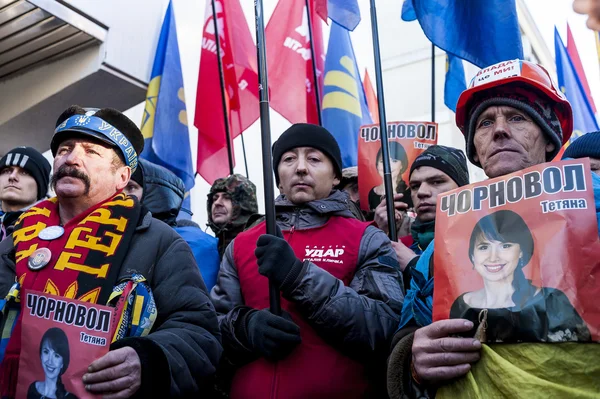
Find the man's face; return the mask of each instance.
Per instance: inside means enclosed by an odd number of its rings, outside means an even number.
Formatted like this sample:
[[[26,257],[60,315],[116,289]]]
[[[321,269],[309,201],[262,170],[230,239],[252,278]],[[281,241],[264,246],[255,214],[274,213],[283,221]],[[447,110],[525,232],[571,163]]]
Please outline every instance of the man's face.
[[[446,174],[438,169],[428,166],[422,166],[417,168],[412,172],[409,182],[411,192],[411,196],[416,214],[419,221],[423,223],[435,220],[437,200],[439,194],[458,188],[458,184]]]
[[[121,164],[115,164],[115,150],[99,142],[83,138],[67,139],[59,145],[54,161],[54,174],[52,178],[52,183],[56,193],[59,198],[79,199],[90,204],[96,204],[110,197],[126,186],[131,174],[130,168]]]
[[[490,106],[477,118],[474,139],[474,144],[476,152],[474,159],[480,163],[487,176],[492,178],[511,173],[542,163],[546,162],[546,153],[554,150],[554,144],[547,141],[538,125],[524,112],[510,106]]]
[[[136,196],[140,202],[142,201],[143,193],[143,187],[140,185],[135,181],[130,179],[123,191],[128,195],[131,196]]]
[[[279,189],[286,197],[290,201],[295,204],[301,204],[315,200],[327,198],[334,186],[338,185],[340,181],[335,175],[335,171],[331,160],[321,151],[311,147],[298,147],[284,153],[278,166],[278,171],[280,182]]]
[[[598,175],[600,175],[600,159],[598,158],[591,158],[590,156],[590,164],[592,172]]]
[[[223,226],[231,222],[233,211],[233,206],[230,194],[225,192],[218,192],[213,195],[212,201],[213,200],[211,211],[212,220],[215,225],[219,226]]]
[[[4,168],[0,172],[0,201],[8,203],[22,205],[22,207],[32,204],[37,200],[37,184],[34,178],[30,175],[28,171],[18,166],[9,166]]]

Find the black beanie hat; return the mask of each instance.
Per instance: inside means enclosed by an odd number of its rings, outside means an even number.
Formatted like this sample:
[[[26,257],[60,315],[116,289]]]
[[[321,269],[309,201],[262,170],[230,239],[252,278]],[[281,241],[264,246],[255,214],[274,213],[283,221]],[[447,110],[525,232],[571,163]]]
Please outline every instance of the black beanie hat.
[[[423,166],[430,166],[443,172],[456,182],[459,187],[464,186],[469,184],[469,175],[465,155],[461,150],[445,146],[437,145],[432,145],[415,159],[411,167],[409,177],[416,168]]]
[[[600,130],[595,132],[590,132],[582,135],[570,143],[566,149],[562,157],[563,159],[568,158],[572,158],[574,159],[588,157],[600,159]]]
[[[33,148],[21,146],[11,150],[0,159],[0,170],[10,166],[17,166],[24,169],[35,179],[37,186],[37,200],[43,199],[47,194],[50,177],[51,166],[47,159],[39,152]]]
[[[342,165],[341,152],[338,143],[330,132],[326,129],[320,126],[306,123],[296,123],[286,130],[273,145],[272,151],[273,155],[273,167],[275,175],[276,184],[279,185],[278,165],[284,153],[295,148],[302,147],[309,147],[317,149],[321,151],[331,159],[337,177],[341,179],[342,175]]]

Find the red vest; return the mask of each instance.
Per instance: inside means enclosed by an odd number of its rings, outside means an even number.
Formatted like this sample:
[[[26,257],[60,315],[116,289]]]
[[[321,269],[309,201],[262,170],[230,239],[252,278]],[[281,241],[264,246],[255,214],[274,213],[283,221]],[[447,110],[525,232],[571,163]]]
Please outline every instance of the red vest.
[[[289,312],[300,328],[302,341],[290,355],[280,362],[271,362],[261,358],[239,369],[233,379],[230,397],[234,399],[241,398],[275,398],[295,399],[342,398],[347,399],[364,397],[368,387],[365,369],[363,365],[340,352],[323,340],[298,311],[295,304],[281,298],[282,308]],[[343,281],[344,285],[349,285],[356,271],[360,242],[368,224],[354,219],[339,217],[331,217],[325,225],[310,229],[283,231],[284,237],[291,246],[299,259],[308,260]],[[258,267],[254,253],[256,242],[260,235],[265,233],[265,224],[262,223],[236,237],[234,247],[234,260],[237,268],[241,290],[246,305],[258,309],[269,308],[268,279],[258,273]]]

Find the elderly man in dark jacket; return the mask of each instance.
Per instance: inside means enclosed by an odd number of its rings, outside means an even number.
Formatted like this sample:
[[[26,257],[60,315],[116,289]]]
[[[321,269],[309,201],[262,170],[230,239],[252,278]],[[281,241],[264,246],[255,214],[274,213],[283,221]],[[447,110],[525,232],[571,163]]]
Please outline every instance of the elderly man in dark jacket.
[[[226,250],[216,285],[210,294],[220,318],[220,324],[227,361],[238,365],[231,386],[231,398],[341,398],[378,397],[373,382],[368,376],[369,366],[385,348],[396,327],[403,300],[402,279],[394,252],[387,237],[381,230],[354,218],[348,207],[348,194],[332,189],[339,184],[341,176],[341,152],[333,136],[324,128],[307,124],[297,124],[286,130],[273,147],[273,157],[276,180],[282,194],[276,201],[277,225],[280,230],[279,237],[266,235],[264,222],[239,234]],[[281,289],[283,316],[276,316],[265,309],[269,304],[268,279]]]
[[[55,158],[52,185],[58,197],[36,204],[21,216],[12,235],[0,244],[0,296],[7,299],[3,306],[18,306],[19,292],[34,290],[84,301],[112,306],[123,302],[140,304],[143,320],[139,322],[118,313],[126,308],[117,306],[116,321],[124,320],[117,330],[114,324],[115,337],[108,353],[92,362],[83,376],[83,384],[90,393],[115,397],[188,397],[200,395],[210,376],[214,373],[222,351],[216,315],[189,247],[173,229],[152,217],[134,198],[122,193],[137,165],[137,157],[143,148],[143,138],[138,128],[120,112],[107,108],[96,110],[72,106],[59,117],[51,146]],[[15,322],[0,368],[0,397],[14,398],[22,346],[31,344],[20,340],[22,326],[19,318]]]

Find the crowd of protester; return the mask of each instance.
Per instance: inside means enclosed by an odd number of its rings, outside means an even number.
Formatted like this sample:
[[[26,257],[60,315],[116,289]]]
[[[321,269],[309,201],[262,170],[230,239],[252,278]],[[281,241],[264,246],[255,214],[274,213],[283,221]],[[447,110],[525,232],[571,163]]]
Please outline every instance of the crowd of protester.
[[[483,356],[474,321],[458,318],[432,322],[437,198],[440,194],[469,184],[468,161],[484,170],[491,179],[553,160],[574,129],[571,106],[543,68],[523,60],[525,74],[467,88],[460,97],[455,121],[465,137],[466,151],[433,144],[407,166],[409,181],[400,180],[404,170],[397,170],[393,196],[398,242],[390,242],[384,185],[368,193],[374,213],[360,210],[357,168],[343,169],[339,145],[326,129],[312,124],[293,124],[272,146],[273,171],[280,194],[275,200],[276,235],[266,234],[266,218],[259,214],[255,184],[237,173],[214,181],[207,198],[208,225],[214,236],[192,221],[177,219],[185,197],[184,183],[169,170],[139,158],[145,144],[139,128],[121,112],[108,108],[69,107],[57,119],[50,147],[54,158],[53,171],[44,156],[31,147],[15,147],[0,159],[0,299],[2,342],[0,349],[0,398],[15,398],[21,350],[21,317],[7,318],[11,308],[20,311],[22,290],[46,291],[50,282],[60,296],[76,286],[70,297],[114,307],[121,297],[132,304],[142,297],[142,310],[157,314],[144,329],[135,328],[130,318],[124,334],[116,335],[107,354],[91,363],[82,378],[86,391],[108,398],[148,397],[314,398],[433,398],[442,386],[465,377]],[[577,139],[564,153],[563,158],[590,158],[597,216],[600,209],[600,132],[590,132]],[[29,388],[30,397],[69,398],[59,372],[56,384],[36,383]],[[281,294],[281,315],[269,311],[270,283]],[[30,260],[43,249],[50,254],[39,268]],[[96,244],[109,237],[119,240],[110,251]],[[546,362],[560,362],[570,349],[563,349],[563,357],[548,355]],[[65,261],[62,256],[68,249],[79,261]],[[579,343],[593,353],[596,344]],[[402,159],[402,150],[395,147],[394,157]],[[74,236],[81,247],[70,245]],[[56,196],[47,198],[49,186]]]

